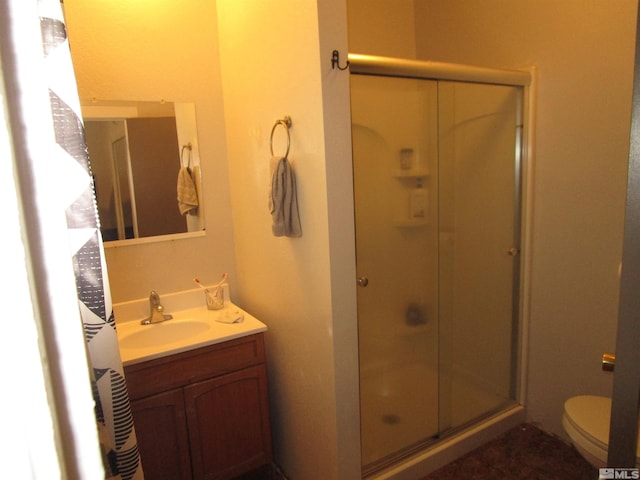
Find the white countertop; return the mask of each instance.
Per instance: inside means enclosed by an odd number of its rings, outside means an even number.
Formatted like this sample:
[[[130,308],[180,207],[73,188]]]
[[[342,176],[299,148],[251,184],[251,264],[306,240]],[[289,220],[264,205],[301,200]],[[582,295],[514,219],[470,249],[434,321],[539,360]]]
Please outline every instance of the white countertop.
[[[144,299],[114,305],[117,333],[122,361],[125,366],[226,341],[237,338],[266,331],[267,326],[245,311],[227,300],[223,309],[217,310],[208,310],[205,305],[203,292],[197,290],[165,295],[160,298],[166,314],[171,314],[174,318],[156,324],[142,325],[139,321],[148,316],[148,300]],[[202,305],[189,308],[190,298],[197,300]],[[184,307],[175,311],[170,307]],[[235,323],[226,323],[237,319],[242,319]]]

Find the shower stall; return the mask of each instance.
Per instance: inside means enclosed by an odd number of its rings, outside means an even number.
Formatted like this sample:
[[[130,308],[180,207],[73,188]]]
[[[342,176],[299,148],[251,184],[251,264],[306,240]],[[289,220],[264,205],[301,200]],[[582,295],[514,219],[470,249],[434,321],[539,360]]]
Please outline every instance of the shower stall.
[[[522,324],[523,202],[527,126],[525,121],[530,80],[530,73],[350,54],[352,127],[357,256],[362,466],[367,477],[480,426],[509,409],[519,408]]]

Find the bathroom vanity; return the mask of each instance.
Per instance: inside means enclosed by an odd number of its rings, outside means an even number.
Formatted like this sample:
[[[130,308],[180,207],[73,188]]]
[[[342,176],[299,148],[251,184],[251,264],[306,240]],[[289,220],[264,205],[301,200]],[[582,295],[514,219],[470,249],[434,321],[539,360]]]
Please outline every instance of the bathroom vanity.
[[[272,452],[264,342],[265,325],[231,304],[222,311],[208,311],[204,307],[177,312],[174,319],[159,324],[142,326],[137,322],[128,322],[117,329],[143,470],[147,479],[229,479],[271,464]],[[217,322],[215,316],[237,314],[243,314],[243,322],[231,324]],[[205,331],[194,329],[193,325],[202,323],[209,328]],[[193,332],[181,338],[177,331]],[[163,340],[165,326],[170,335]]]

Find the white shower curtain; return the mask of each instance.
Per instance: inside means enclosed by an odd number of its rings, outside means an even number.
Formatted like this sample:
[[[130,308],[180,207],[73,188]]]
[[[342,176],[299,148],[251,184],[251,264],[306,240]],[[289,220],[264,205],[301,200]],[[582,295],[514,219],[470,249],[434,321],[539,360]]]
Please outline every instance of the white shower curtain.
[[[0,99],[8,111],[7,116],[1,115],[11,137],[11,145],[0,144],[11,156],[3,157],[3,172],[13,172],[21,219],[20,223],[34,314],[26,318],[38,325],[39,347],[45,383],[49,381],[48,396],[55,441],[60,445],[57,456],[62,476],[73,478],[96,478],[98,449],[93,425],[87,425],[86,377],[90,377],[94,408],[105,478],[138,480],[143,478],[129,401],[118,347],[102,242],[100,235],[94,191],[76,85],[61,7],[59,0],[9,0],[0,4],[0,40],[3,82]],[[38,458],[32,458],[22,471],[31,478],[48,478],[38,474]],[[42,450],[28,446],[29,456],[46,455]],[[72,276],[75,280],[77,300],[68,297],[72,289]],[[64,230],[58,229],[56,222],[64,223],[66,217],[66,247]],[[50,434],[45,425],[41,432]],[[82,330],[86,346],[82,346]]]
[[[73,109],[71,105],[78,106],[77,94],[72,98],[64,99],[53,87],[49,90],[56,141],[66,154],[57,158],[62,162],[69,162],[81,168],[84,173],[72,177],[79,195],[66,209],[80,312],[88,348],[89,360],[92,369],[90,373],[96,407],[96,416],[104,458],[106,477],[128,479],[143,478],[135,474],[141,471],[132,415],[119,353],[103,248],[100,233],[93,185],[81,114],[77,108]],[[52,18],[40,15],[43,40],[43,50],[46,58],[53,63],[49,70],[61,76],[55,84],[76,85],[63,18]]]

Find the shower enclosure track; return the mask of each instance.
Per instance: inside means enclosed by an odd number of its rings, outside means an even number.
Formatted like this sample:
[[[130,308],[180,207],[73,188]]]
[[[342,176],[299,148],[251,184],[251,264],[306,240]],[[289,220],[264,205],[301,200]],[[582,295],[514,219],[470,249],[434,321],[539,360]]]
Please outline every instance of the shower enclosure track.
[[[527,86],[531,84],[532,76],[530,72],[517,70],[489,68],[441,62],[406,59],[349,53],[348,57],[350,73],[438,80],[442,80],[514,86]]]

